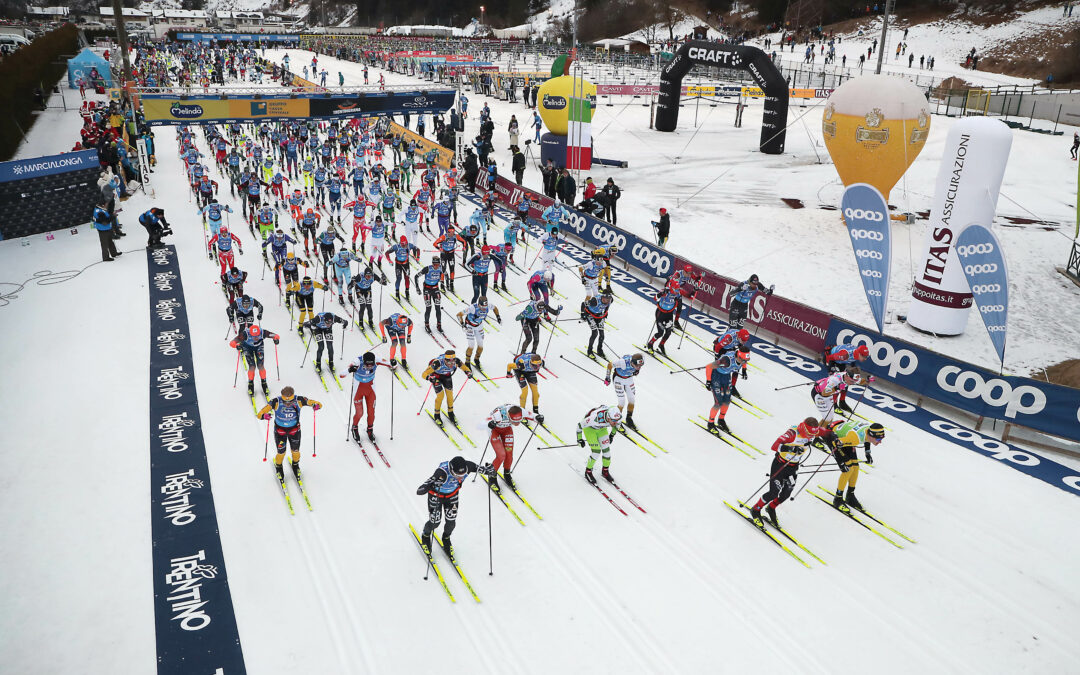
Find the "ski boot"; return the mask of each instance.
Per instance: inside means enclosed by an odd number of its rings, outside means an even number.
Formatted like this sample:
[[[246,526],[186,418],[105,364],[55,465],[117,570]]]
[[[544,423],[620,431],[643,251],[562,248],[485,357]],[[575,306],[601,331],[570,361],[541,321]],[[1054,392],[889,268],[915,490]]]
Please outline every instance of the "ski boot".
[[[394,295],[394,299],[398,301],[400,301],[400,295],[399,291],[395,291]]]
[[[303,327],[301,324],[297,329],[297,333],[300,338],[303,339]]]
[[[731,433],[731,431],[727,424],[725,419],[721,417],[716,420],[716,426],[720,429],[728,433]]]
[[[717,427],[713,421],[709,420],[707,423],[707,430],[711,433],[718,435],[719,431]]]
[[[254,396],[254,384],[253,380],[249,380],[248,385],[248,392],[249,396]]]
[[[743,398],[740,392],[738,391],[737,386],[733,385],[732,384],[731,391],[731,395],[737,398],[741,399]]]
[[[336,370],[335,366],[332,361],[328,357],[327,362],[327,369],[330,373],[336,377]]]
[[[441,416],[441,412],[437,410],[433,414],[433,418],[437,426],[442,427],[444,426]]]
[[[302,481],[302,474],[298,462],[294,461],[295,462],[291,462],[292,472],[293,470],[294,475],[298,481]]]
[[[397,365],[397,361],[395,358],[391,358],[389,361],[391,369],[395,369]]]
[[[844,493],[840,490],[836,490],[834,494],[834,498],[831,504],[836,508],[841,510],[844,505]]]
[[[772,522],[775,527],[780,527],[780,525],[774,508],[771,504],[765,506],[765,510],[768,517]]]
[[[840,399],[835,407],[838,409],[849,413],[853,410],[847,405],[846,400]]]
[[[756,505],[750,508],[750,516],[753,521],[760,526],[762,525],[761,516],[761,507]]]
[[[596,354],[599,358],[607,359],[607,356],[602,347],[601,347],[597,349]]]
[[[344,307],[345,305],[345,301],[343,295],[339,293],[338,302]]]
[[[635,423],[632,418],[632,413],[627,413],[625,420],[625,425],[633,430],[637,431],[637,427]]]
[[[501,290],[508,292],[505,279],[504,280],[501,285]]]
[[[450,538],[444,534],[442,538],[442,547],[448,558],[453,559],[453,553],[452,544]]]
[[[351,431],[352,437],[356,442],[360,442],[361,439],[359,433],[357,425],[351,426]]]
[[[367,434],[368,438],[370,441],[374,441],[375,439],[373,428],[374,427],[370,426],[368,427],[367,428]]]
[[[375,327],[373,321],[369,318],[368,322],[367,322],[370,329],[374,331],[375,329]]]
[[[432,332],[431,328],[429,323],[425,322],[424,327],[425,331],[429,334],[433,333]]]
[[[443,329],[441,325],[441,322],[437,322],[436,330],[441,333],[443,332]]]
[[[657,348],[660,353],[666,356],[667,355],[665,345],[666,341],[661,341]]]
[[[595,486],[597,484],[596,480],[592,472],[592,469],[587,468],[584,473],[586,480]]]
[[[591,359],[595,359],[595,354],[591,348],[588,348],[586,352],[586,356]]]
[[[614,484],[615,482],[610,472],[608,467],[603,467],[601,473],[602,477],[606,480]]]
[[[502,479],[511,490],[516,490],[516,485],[513,480],[510,472],[504,469],[502,476]]]
[[[265,379],[261,380],[261,385],[264,396],[269,400],[270,395],[270,391],[267,383]]]
[[[405,298],[406,302],[411,302],[410,293],[409,289],[406,289],[405,294]]]
[[[421,544],[426,554],[430,556],[432,549],[432,536],[429,532],[424,532],[421,536]]]
[[[317,374],[321,375],[322,371],[322,366],[321,361],[316,361],[314,365],[315,370]]]
[[[655,338],[653,338],[648,341],[646,345],[646,349],[651,352],[655,351],[654,350],[654,346]]]
[[[283,482],[284,480],[284,469],[282,464],[274,464],[275,468],[276,474],[279,480]]]
[[[455,425],[457,425],[457,423],[456,416],[453,410],[448,410],[447,412],[447,416],[451,423]]]
[[[407,362],[405,358],[402,358],[400,362],[401,366],[406,370],[408,370]]]
[[[848,486],[847,490],[846,503],[850,506],[861,511],[863,508],[860,502],[856,497],[854,492],[854,488]]]

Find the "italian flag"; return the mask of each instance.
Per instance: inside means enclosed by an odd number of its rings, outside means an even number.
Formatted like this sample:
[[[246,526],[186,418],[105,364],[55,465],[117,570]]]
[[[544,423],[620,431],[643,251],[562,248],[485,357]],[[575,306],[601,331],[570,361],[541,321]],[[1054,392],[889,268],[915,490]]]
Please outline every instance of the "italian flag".
[[[566,168],[570,170],[589,170],[592,164],[591,155],[591,121],[592,113],[591,104],[588,98],[569,97],[569,102]]]

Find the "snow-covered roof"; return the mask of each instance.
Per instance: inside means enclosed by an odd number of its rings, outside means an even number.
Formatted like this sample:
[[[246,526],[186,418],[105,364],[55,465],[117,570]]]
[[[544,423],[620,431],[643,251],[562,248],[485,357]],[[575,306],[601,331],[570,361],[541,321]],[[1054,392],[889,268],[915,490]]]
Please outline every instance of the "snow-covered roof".
[[[264,17],[264,13],[257,11],[240,11],[218,10],[215,13],[218,19],[224,18],[229,19],[255,19],[262,20]]]
[[[153,16],[157,17],[172,18],[207,19],[207,12],[202,10],[163,9],[165,10],[153,10]]]
[[[123,8],[123,17],[146,18],[150,16],[148,13],[138,9],[132,8]],[[99,8],[99,14],[104,17],[114,17],[114,9],[110,6],[103,6]]]
[[[69,7],[59,6],[40,7],[30,6],[27,9],[27,14],[32,15],[55,16],[65,16],[69,15],[70,11]]]

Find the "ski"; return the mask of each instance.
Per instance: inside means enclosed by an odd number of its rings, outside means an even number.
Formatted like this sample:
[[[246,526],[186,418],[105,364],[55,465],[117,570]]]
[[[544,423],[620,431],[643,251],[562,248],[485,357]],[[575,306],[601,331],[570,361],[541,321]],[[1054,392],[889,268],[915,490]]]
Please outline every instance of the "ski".
[[[856,510],[862,515],[867,517],[893,532],[911,543],[917,543],[917,541],[898,530],[892,527],[877,517],[864,509],[858,508]],[[830,492],[823,486],[820,485],[816,486],[827,494]]]
[[[624,425],[620,424],[617,428],[618,433],[619,433],[625,437],[632,443],[644,451],[651,456],[655,458],[657,456],[653,452],[633,438],[626,430]]]
[[[321,369],[316,369],[317,375],[325,391],[329,392],[328,386],[325,380],[323,373]]]
[[[401,377],[396,368],[395,367],[392,371],[395,377],[399,382],[403,388],[408,389],[408,386],[405,380]]]
[[[715,431],[711,431],[704,425],[692,418],[687,418],[690,422],[710,435],[714,437],[740,452],[751,459],[755,459],[755,457],[733,443],[729,441],[720,434],[719,430]]]
[[[275,475],[284,496],[286,504],[289,510],[290,515],[295,515],[295,513],[287,487],[287,486],[284,480],[283,473],[278,473],[275,464]]]
[[[523,425],[533,433],[537,438],[539,442],[549,445],[553,445],[555,443],[539,431],[541,427],[541,425],[531,426],[526,422],[523,421]]]
[[[751,444],[745,441],[733,433],[729,431],[723,431],[718,428],[718,433],[724,433],[747,446],[752,449],[763,455],[766,454]],[[708,421],[706,417],[699,415],[698,417],[701,421],[706,422]],[[726,438],[721,437],[721,439],[727,441]],[[706,425],[707,432],[708,430]],[[752,455],[749,456],[753,457]]]
[[[733,400],[737,399],[740,401],[762,413],[769,416],[774,416],[770,412],[758,406],[742,396],[741,394],[733,395]]]
[[[758,419],[763,419],[763,417],[756,412],[753,408],[751,408],[746,404],[740,398],[733,395],[731,398],[731,403],[732,403],[741,410]]]
[[[524,497],[517,488],[515,483],[515,487],[511,487],[509,488],[518,498],[534,515],[539,520],[543,520],[543,518],[535,509]]]
[[[722,502],[731,509],[735,513],[755,528],[766,536],[792,557],[806,567],[810,568],[811,566],[801,558],[772,533],[767,530],[763,522],[757,521],[750,516],[726,501]]]
[[[391,466],[386,457],[382,452],[376,441],[372,437],[369,440],[382,460],[388,469]]]
[[[595,355],[591,356],[579,348],[574,349],[591,361],[599,365],[603,368],[606,368],[604,364],[598,359],[601,358]]]
[[[364,447],[360,441],[354,438],[354,441],[358,446],[365,460],[368,464],[370,468],[374,468],[374,466],[366,451]]]
[[[904,548],[901,544],[897,543],[875,528],[863,521],[852,513],[852,509],[845,504],[836,507],[831,500],[823,496],[812,489],[806,491],[835,510],[851,519],[851,520],[877,535],[891,544],[898,548]],[[829,494],[828,490],[825,494]]]
[[[403,365],[402,367],[404,370],[416,384],[417,386],[421,386],[419,382],[415,376],[408,367]]]
[[[436,427],[439,428],[450,441],[458,450],[462,449],[460,445],[457,442],[449,433],[445,428],[444,424],[436,420],[433,414],[429,411],[425,410]]]
[[[625,516],[628,516],[625,510],[608,495],[600,486],[597,482],[590,481],[582,474],[580,474],[586,483],[593,487],[616,509]],[[573,470],[577,473],[576,469]]]
[[[451,423],[471,446],[475,448],[478,447],[477,445],[465,431],[462,428],[457,421],[452,421]]]
[[[452,347],[456,348],[456,345],[452,339],[441,329],[437,329],[437,331],[441,336],[447,340]]]
[[[669,451],[668,451],[639,430],[636,426],[624,425],[628,429],[634,432],[650,443],[658,449],[665,453],[669,454]]]
[[[768,523],[768,526],[779,532],[789,540],[823,565],[827,565],[827,563],[799,541],[781,526],[777,523],[763,519],[763,523]],[[741,501],[738,501],[740,506],[749,511],[751,508]]]
[[[642,507],[615,482],[609,478],[605,477],[603,478],[609,483],[632,505],[643,513],[647,513],[647,511]]]
[[[471,585],[452,552],[452,546],[450,552],[447,552],[443,545],[441,538],[433,532],[434,539],[439,546],[443,551],[466,587],[476,602],[480,604],[481,600]]]
[[[425,330],[435,343],[441,349],[445,349],[446,345],[442,343],[433,331],[429,327],[425,326]]]
[[[497,491],[492,488],[491,484],[486,476],[481,476],[482,480],[487,484],[489,490],[495,494],[508,510],[521,525],[525,527],[525,523],[511,506],[502,493],[501,488]]]
[[[296,480],[300,491],[309,511],[313,511],[312,505],[304,487],[302,479],[302,472],[297,472],[295,466],[293,466],[294,472],[294,477]]]
[[[422,553],[426,558],[431,568],[434,572],[442,587],[451,601],[457,603],[448,585],[432,555],[431,551],[424,545],[420,536],[410,522],[409,527]]]

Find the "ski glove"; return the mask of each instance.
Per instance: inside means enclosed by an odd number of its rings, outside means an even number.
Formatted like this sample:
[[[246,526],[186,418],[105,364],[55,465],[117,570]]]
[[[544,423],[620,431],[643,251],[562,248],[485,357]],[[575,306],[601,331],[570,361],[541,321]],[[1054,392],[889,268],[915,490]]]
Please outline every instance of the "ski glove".
[[[744,380],[748,379],[748,372],[746,368],[741,369],[741,378]]]
[[[497,323],[501,325],[502,321],[501,316],[497,314],[496,315],[496,319]]]
[[[497,425],[494,421],[489,420],[487,423],[488,428],[491,429],[495,429]]]
[[[426,494],[429,490],[431,486],[430,480],[419,486],[416,492],[417,495],[422,495]]]
[[[313,409],[313,410],[317,411],[321,409],[321,407],[322,407],[320,403],[315,403],[312,405]]]
[[[277,346],[280,342],[280,338],[276,337],[272,339]]]
[[[407,344],[410,343],[411,343],[411,335],[409,336],[407,336],[406,340]]]
[[[866,459],[865,458],[865,462],[869,464],[873,464],[873,459],[871,454],[868,450],[865,455]]]
[[[383,336],[382,339],[382,343],[387,343],[387,337]]]
[[[585,442],[581,437],[577,438],[577,443],[580,447],[584,448],[585,446]]]
[[[348,368],[348,372],[351,373],[355,373],[357,369],[357,365],[350,365]]]
[[[608,377],[604,379],[604,382],[605,386],[606,386],[610,385],[611,381],[610,377]]]

